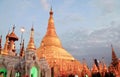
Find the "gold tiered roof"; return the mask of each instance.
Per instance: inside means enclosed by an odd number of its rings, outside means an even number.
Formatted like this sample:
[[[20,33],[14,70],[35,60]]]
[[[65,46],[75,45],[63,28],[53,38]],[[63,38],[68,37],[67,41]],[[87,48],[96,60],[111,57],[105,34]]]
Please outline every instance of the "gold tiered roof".
[[[39,58],[43,57],[50,58],[59,59],[63,59],[74,60],[74,57],[68,53],[65,49],[63,49],[60,41],[56,33],[54,23],[53,16],[53,12],[51,8],[50,12],[50,16],[48,22],[48,26],[46,34],[43,39],[41,43],[41,45],[37,50],[38,56]]]
[[[80,76],[82,75],[80,74],[82,66],[79,61],[78,61],[70,54],[63,48],[59,39],[56,33],[54,23],[53,16],[53,12],[51,8],[50,12],[50,16],[48,21],[48,25],[46,34],[42,40],[41,43],[40,47],[37,50],[37,54],[39,59],[44,57],[48,63],[51,68],[54,68],[54,76],[56,77],[64,75],[62,76],[67,77],[67,75],[72,74],[76,74]]]
[[[6,36],[6,39],[4,47],[1,53],[1,54],[8,55],[8,46],[9,36],[9,32]]]
[[[17,39],[18,41],[18,38],[14,32],[15,27],[13,27],[13,31],[11,32],[9,36],[9,40],[11,40],[11,39],[16,41]]]
[[[50,11],[50,17],[48,22],[48,26],[46,34],[42,41],[42,45],[43,44],[46,46],[53,46],[60,47],[61,49],[62,46],[60,41],[56,33],[54,24],[53,15],[52,8]]]

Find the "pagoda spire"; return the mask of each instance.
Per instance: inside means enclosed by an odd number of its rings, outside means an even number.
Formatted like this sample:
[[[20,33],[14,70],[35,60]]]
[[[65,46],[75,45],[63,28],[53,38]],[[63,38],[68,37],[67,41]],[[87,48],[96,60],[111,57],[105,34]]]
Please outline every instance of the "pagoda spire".
[[[9,34],[10,36],[9,32],[6,36],[6,39],[3,50],[1,53],[2,54],[8,55],[9,43]]]
[[[24,40],[23,38],[22,46],[20,50],[20,57],[23,57],[24,55]]]
[[[86,76],[91,76],[91,73],[88,67],[85,59],[83,57],[83,64],[82,69],[82,73],[81,73],[83,77]]]
[[[113,46],[111,44],[112,52],[112,64],[115,68],[116,65],[118,65],[118,59],[115,53]]]
[[[57,36],[55,29],[54,22],[53,15],[52,6],[49,13],[50,15],[48,22],[48,26],[46,35],[49,36]]]
[[[27,50],[35,50],[36,48],[34,44],[34,30],[33,25],[31,29],[31,30],[29,44],[28,42]]]
[[[107,69],[107,65],[105,64],[104,57],[102,57],[102,59],[103,69],[106,73]]]
[[[15,41],[18,41],[18,37],[16,35],[14,31],[15,29],[15,25],[13,25],[13,27],[12,31],[9,36],[10,47],[9,51],[10,55],[11,55],[15,56],[16,54]]]
[[[58,37],[55,29],[54,21],[53,16],[53,11],[51,7],[49,14],[50,14],[50,16],[48,20],[48,25],[46,34],[43,39],[40,47],[43,46],[42,44],[44,43],[44,46],[54,46],[62,48],[60,47],[62,47],[61,42]]]
[[[95,73],[99,71],[95,63],[94,63],[92,67],[92,71],[91,69],[92,73]]]

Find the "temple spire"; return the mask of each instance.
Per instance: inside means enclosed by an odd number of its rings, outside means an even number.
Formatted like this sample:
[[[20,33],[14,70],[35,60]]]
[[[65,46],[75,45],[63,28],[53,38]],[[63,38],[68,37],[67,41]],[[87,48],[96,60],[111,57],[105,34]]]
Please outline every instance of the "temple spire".
[[[98,69],[95,63],[94,63],[91,71],[93,72],[91,73],[95,73],[98,72]]]
[[[113,46],[111,44],[112,52],[112,65],[114,66],[118,65],[118,59],[115,53]]]
[[[28,42],[27,50],[35,50],[36,48],[34,44],[34,30],[33,25],[31,29],[31,30],[29,44]]]
[[[9,51],[10,55],[15,56],[16,54],[16,48],[15,41],[18,41],[18,37],[16,35],[14,31],[15,29],[15,25],[13,25],[13,29],[9,36],[10,47]]]
[[[107,72],[107,65],[105,64],[104,57],[102,57],[102,58],[103,70],[105,72]]]
[[[15,25],[13,25],[13,29],[12,31],[13,33],[15,29]]]
[[[54,22],[53,15],[52,6],[49,13],[50,15],[48,22],[48,26],[46,35],[49,36],[57,36],[55,29]]]
[[[23,57],[24,55],[24,41],[23,39],[22,45],[20,51],[20,57]]]
[[[85,59],[83,57],[83,62],[82,73],[81,72],[82,76],[82,77],[89,76],[91,75],[90,71],[88,67]]]
[[[1,53],[2,54],[8,55],[9,43],[9,32],[6,36],[6,39],[3,50]]]
[[[60,47],[61,48],[62,47],[61,42],[59,39],[59,38],[56,33],[54,22],[53,17],[53,11],[51,7],[49,14],[50,14],[50,16],[48,20],[48,25],[46,33],[41,43],[40,47],[43,47],[44,49],[43,44],[44,44],[45,48],[47,46],[51,46]]]

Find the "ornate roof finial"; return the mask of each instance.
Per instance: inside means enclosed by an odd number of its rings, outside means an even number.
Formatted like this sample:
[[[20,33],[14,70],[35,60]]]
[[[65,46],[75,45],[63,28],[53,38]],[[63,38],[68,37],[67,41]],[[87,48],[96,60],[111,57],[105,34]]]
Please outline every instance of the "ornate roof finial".
[[[115,68],[116,65],[118,65],[118,59],[115,53],[113,46],[111,44],[112,52],[112,64]]]
[[[55,25],[54,25],[53,12],[52,12],[52,7],[50,11],[50,16],[48,21],[48,27],[47,27],[47,31],[45,36],[42,41],[43,41],[45,46],[57,46],[57,47],[62,47],[61,43],[56,33]],[[41,45],[41,46],[43,46]],[[54,41],[53,41],[54,40]],[[42,43],[41,43],[42,44]]]
[[[15,29],[15,23],[13,26],[13,31],[12,29],[13,33]]]
[[[34,31],[34,27],[33,29],[34,25],[32,24],[31,32],[32,31]]]
[[[30,35],[30,39],[27,47],[28,50],[35,50],[36,48],[34,44],[34,29],[32,24],[32,26]]]
[[[52,10],[52,4],[50,10],[51,12]]]
[[[53,14],[52,7],[50,11],[50,16],[48,22],[48,26],[46,35],[58,36],[56,34],[54,23]]]
[[[23,57],[24,55],[24,40],[23,38],[22,46],[20,50],[20,57]]]
[[[6,34],[6,39],[2,53],[3,54],[7,55],[8,54],[9,44],[8,45],[9,41],[9,31],[7,35]]]
[[[52,7],[51,5],[50,12],[50,16],[53,15]]]
[[[95,59],[93,59],[92,71],[91,69],[92,73],[94,73],[98,72],[98,68],[95,63]]]
[[[112,55],[112,57],[116,57],[116,55],[113,47],[111,43]]]
[[[107,67],[104,60],[104,57],[102,57],[102,62],[101,62],[103,66],[102,65],[102,70],[105,72],[107,72]]]

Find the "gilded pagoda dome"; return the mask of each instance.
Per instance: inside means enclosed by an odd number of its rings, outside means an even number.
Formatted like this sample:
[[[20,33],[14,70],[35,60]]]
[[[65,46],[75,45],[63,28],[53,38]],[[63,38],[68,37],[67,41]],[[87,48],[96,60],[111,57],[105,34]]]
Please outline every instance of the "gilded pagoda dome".
[[[63,48],[62,47],[61,43],[56,33],[54,24],[53,15],[52,8],[50,11],[50,16],[48,22],[48,26],[46,34],[42,40],[41,43],[40,47],[37,49],[37,53],[39,58],[44,57],[47,59],[51,58],[60,59],[65,59],[74,60],[74,57],[71,55]]]
[[[9,34],[9,40],[13,39],[14,40],[18,40],[18,38],[14,32],[15,27],[13,27],[13,31]]]
[[[74,60],[74,57],[73,59],[72,55],[69,54],[65,49],[54,46],[44,46],[39,48],[38,49],[38,53],[36,53],[40,56],[38,56],[39,58],[44,57],[47,59],[52,59],[50,58],[59,59],[63,59],[70,60]]]
[[[51,9],[50,13],[50,17],[48,21],[48,26],[46,34],[44,38],[43,39],[41,44],[45,43],[43,44],[46,46],[52,46],[50,45],[58,47],[62,47],[61,43],[56,33],[54,23],[53,17],[53,13]]]
[[[46,35],[43,39],[41,45],[42,47],[42,45],[47,46],[51,46],[62,47],[61,43],[58,37],[54,36],[48,36]]]

